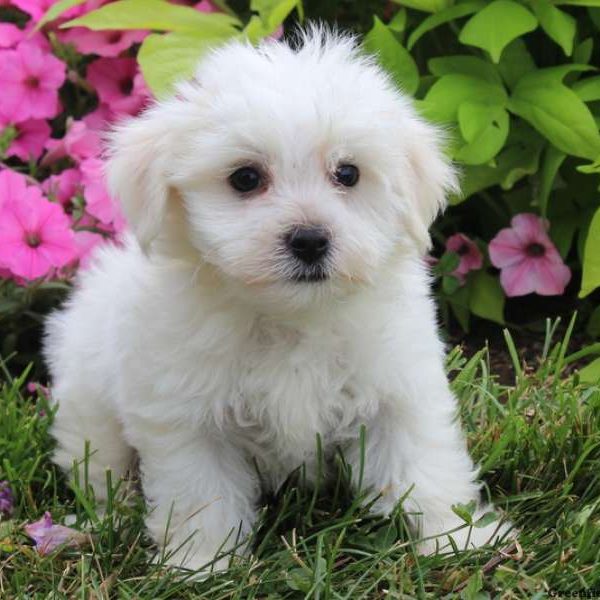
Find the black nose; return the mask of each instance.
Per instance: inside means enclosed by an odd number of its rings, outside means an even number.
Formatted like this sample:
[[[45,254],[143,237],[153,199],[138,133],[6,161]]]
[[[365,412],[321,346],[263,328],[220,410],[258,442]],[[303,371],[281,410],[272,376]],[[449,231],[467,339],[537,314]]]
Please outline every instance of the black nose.
[[[286,242],[288,247],[294,256],[306,264],[314,264],[326,255],[330,246],[330,240],[326,230],[322,227],[314,226],[295,227],[286,237]]]

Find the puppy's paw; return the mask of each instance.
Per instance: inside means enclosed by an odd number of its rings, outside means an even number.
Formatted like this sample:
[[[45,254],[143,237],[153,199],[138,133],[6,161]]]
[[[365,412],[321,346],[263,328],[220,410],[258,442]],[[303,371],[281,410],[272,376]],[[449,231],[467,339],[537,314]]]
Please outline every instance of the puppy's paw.
[[[443,526],[437,530],[441,533],[433,531],[428,532],[426,527],[424,538],[418,545],[418,550],[420,554],[428,555],[440,552],[448,552],[453,550],[453,546],[450,540],[450,536],[459,551],[463,551],[481,547],[487,545],[494,545],[499,542],[506,544],[517,538],[518,532],[510,522],[497,520],[482,527],[468,526],[457,517],[445,522]],[[474,521],[481,517],[485,510],[475,514]]]
[[[217,557],[209,552],[204,552],[199,549],[189,549],[181,548],[175,551],[166,550],[154,556],[151,562],[159,566],[172,570],[180,571],[182,576],[187,576],[196,581],[201,581],[216,573],[226,571],[229,567],[231,555]]]

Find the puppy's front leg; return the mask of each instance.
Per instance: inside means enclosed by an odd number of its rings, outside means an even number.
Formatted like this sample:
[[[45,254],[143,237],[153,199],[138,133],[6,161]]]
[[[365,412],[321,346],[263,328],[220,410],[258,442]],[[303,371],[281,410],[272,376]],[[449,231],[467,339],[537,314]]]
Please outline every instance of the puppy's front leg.
[[[379,413],[367,426],[366,456],[363,472],[363,488],[369,488],[374,495],[381,494],[381,498],[374,504],[373,511],[388,515],[400,500],[408,493],[403,505],[421,538],[429,538],[419,544],[420,551],[427,553],[448,545],[447,535],[440,535],[459,528],[451,534],[459,548],[480,546],[496,537],[497,522],[482,528],[460,527],[465,523],[452,512],[452,504],[466,504],[479,498],[479,486],[475,483],[476,471],[467,451],[465,441],[457,421],[455,401],[449,389],[441,367],[437,375],[425,369],[428,378],[419,381],[419,375],[413,375],[413,381],[395,396],[382,403]],[[359,448],[356,444],[349,455],[354,474],[360,470]],[[475,515],[475,519],[486,511],[480,506]],[[500,533],[504,534],[507,528],[503,527]]]
[[[146,426],[144,432],[136,431],[136,446],[139,452],[143,487],[148,506],[147,526],[154,539],[164,550],[169,564],[197,570],[214,560],[216,553],[230,550],[250,532],[255,519],[255,507],[258,497],[258,486],[252,471],[239,450],[227,441],[207,432],[196,429],[178,428],[165,431],[165,427]],[[215,563],[214,569],[227,568],[228,557]]]

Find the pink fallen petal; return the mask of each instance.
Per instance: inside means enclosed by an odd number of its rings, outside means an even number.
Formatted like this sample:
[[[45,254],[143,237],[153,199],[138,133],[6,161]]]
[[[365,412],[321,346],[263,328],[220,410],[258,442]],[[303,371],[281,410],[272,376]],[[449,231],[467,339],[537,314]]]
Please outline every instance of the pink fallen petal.
[[[53,523],[50,512],[45,512],[44,516],[39,520],[24,527],[26,534],[34,541],[37,552],[41,555],[46,555],[63,546],[79,547],[85,544],[89,541],[89,537],[85,534],[69,527]]]

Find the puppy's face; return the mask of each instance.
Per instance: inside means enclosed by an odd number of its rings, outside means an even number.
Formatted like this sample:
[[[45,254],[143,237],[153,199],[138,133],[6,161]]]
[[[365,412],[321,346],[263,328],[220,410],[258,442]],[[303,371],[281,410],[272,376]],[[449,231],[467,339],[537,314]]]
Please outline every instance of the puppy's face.
[[[349,40],[323,39],[319,36],[308,39],[299,51],[273,42],[258,50],[236,43],[216,52],[201,65],[195,81],[180,86],[178,97],[155,107],[116,134],[109,175],[115,192],[120,196],[143,246],[159,233],[169,208],[183,208],[187,237],[202,259],[216,268],[226,280],[242,286],[252,294],[301,303],[320,297],[335,296],[375,280],[378,272],[399,252],[422,252],[428,244],[427,228],[442,204],[446,190],[454,185],[453,173],[438,153],[436,132],[421,121],[376,66],[358,54]]]

